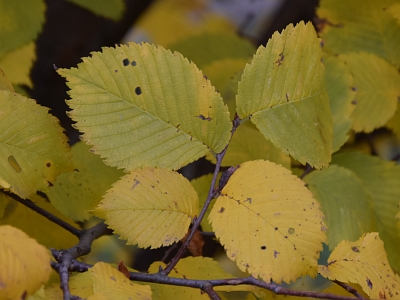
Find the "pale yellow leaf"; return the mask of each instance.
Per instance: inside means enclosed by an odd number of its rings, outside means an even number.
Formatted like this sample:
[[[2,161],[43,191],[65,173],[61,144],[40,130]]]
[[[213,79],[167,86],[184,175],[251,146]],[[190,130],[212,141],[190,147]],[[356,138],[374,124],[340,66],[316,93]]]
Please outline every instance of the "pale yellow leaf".
[[[39,244],[33,239],[28,236],[22,231],[11,226],[6,225],[0,227],[0,299],[8,300],[19,299],[23,299],[28,296],[34,294],[42,285],[46,283],[49,278],[51,269],[50,264],[50,256],[46,248]]]
[[[327,166],[330,160],[332,141],[332,121],[330,113],[329,102],[325,84],[325,72],[322,60],[322,54],[320,42],[311,23],[301,22],[294,27],[291,23],[281,34],[276,32],[268,42],[266,47],[260,46],[257,51],[251,63],[246,66],[238,86],[237,105],[237,112],[241,119],[250,118],[264,136],[285,153],[290,155],[303,164],[308,163],[317,168]]]
[[[57,70],[60,74],[66,78],[71,89],[69,93],[72,99],[66,102],[73,110],[68,114],[76,122],[76,128],[83,132],[83,139],[93,147],[94,152],[106,158],[105,162],[109,165],[130,170],[143,166],[163,167],[175,170],[203,156],[210,150],[216,153],[221,152],[229,142],[231,126],[228,109],[215,89],[196,67],[181,55],[147,43],[139,44],[132,43],[114,48],[103,48],[103,52],[93,52],[91,58],[84,58],[77,68]]]
[[[71,171],[73,168],[70,158],[70,154],[66,136],[63,134],[63,130],[57,119],[48,113],[49,109],[39,105],[33,100],[6,90],[0,90],[0,186],[10,190],[22,198],[26,198],[40,190],[45,190],[49,184],[54,182],[56,177],[61,173]]]
[[[184,237],[192,220],[198,213],[198,195],[188,180],[178,173],[164,169],[144,168],[135,170],[121,178],[105,195],[96,209],[95,214],[100,217],[118,234],[130,244],[136,244],[140,247],[148,247],[155,248],[173,244]]]
[[[400,279],[394,273],[390,267],[383,244],[379,237],[379,233],[370,233],[363,236],[355,242],[342,241],[333,251],[329,257],[327,266],[319,266],[319,273],[326,278],[333,280],[337,280],[341,282],[348,282],[357,283],[362,287],[363,291],[373,299],[399,299],[400,295]]]
[[[101,262],[99,262],[92,267],[90,271],[93,281],[93,287],[94,295],[89,297],[88,300],[103,299],[107,299],[111,300],[116,299],[127,299],[148,300],[152,299],[152,293],[150,287],[148,286],[138,284],[131,281],[123,274],[115,268],[108,264]]]
[[[226,250],[229,258],[235,261],[242,271],[247,271],[255,277],[259,277],[268,282],[272,279],[278,283],[282,281],[289,282],[303,275],[315,276],[317,271],[317,260],[322,249],[322,242],[326,241],[326,229],[319,203],[312,196],[311,192],[304,186],[304,182],[295,176],[287,169],[271,162],[258,160],[244,163],[233,173],[217,200],[210,214],[209,219],[216,235]]]

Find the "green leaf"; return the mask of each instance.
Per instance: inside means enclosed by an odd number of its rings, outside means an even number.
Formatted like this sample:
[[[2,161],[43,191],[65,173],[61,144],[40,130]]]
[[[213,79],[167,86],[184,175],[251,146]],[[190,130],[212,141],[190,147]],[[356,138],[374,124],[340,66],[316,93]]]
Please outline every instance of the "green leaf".
[[[325,86],[325,78],[324,67],[321,60],[322,54],[320,44],[312,24],[300,22],[297,26],[289,25],[281,34],[275,33],[265,47],[261,46],[257,51],[251,64],[247,65],[238,86],[237,107],[238,116],[242,119],[249,118],[263,134],[268,139],[277,147],[303,164],[308,163],[317,168],[327,166],[330,160],[332,140],[332,123],[329,106],[329,101]]]
[[[328,244],[330,249],[334,248],[343,240],[355,240],[363,234],[374,230],[375,220],[369,197],[357,175],[349,170],[335,165],[330,165],[328,169],[318,170],[313,172],[304,177],[304,181],[308,184],[308,187],[319,202],[327,219],[328,235]]]
[[[221,152],[229,142],[231,126],[228,109],[224,104],[221,97],[210,83],[195,66],[179,54],[145,43],[141,45],[132,43],[114,48],[103,48],[103,53],[93,52],[91,58],[84,58],[77,68],[58,70],[60,74],[67,78],[72,100],[66,101],[72,110],[69,114],[76,123],[76,128],[84,132],[83,139],[93,147],[94,152],[106,158],[105,162],[109,165],[130,170],[143,166],[156,166],[175,170],[203,156],[210,150],[216,153]]]
[[[42,0],[33,0],[28,2],[22,1],[0,1],[0,59],[7,53],[22,46],[27,44],[35,39],[41,30],[45,17],[45,2]]]
[[[61,173],[71,171],[73,167],[70,161],[70,154],[66,136],[62,133],[63,131],[57,119],[48,113],[49,109],[38,105],[35,101],[9,91],[0,90],[0,104],[1,108],[0,117],[0,186],[11,191],[24,199],[35,193],[39,190],[44,191],[50,183],[54,182],[56,177]]]
[[[53,186],[49,187],[46,193],[50,201],[60,212],[76,221],[83,221],[89,219],[92,215],[87,212],[93,209],[100,202],[101,198],[114,182],[116,182],[124,173],[120,170],[105,165],[103,161],[96,155],[90,152],[90,147],[82,142],[78,142],[71,148],[72,156],[72,160],[76,170],[72,172],[62,174],[58,176]]]
[[[372,299],[398,299],[400,292],[400,279],[389,266],[383,243],[378,233],[370,233],[363,236],[355,242],[342,241],[333,251],[329,257],[327,266],[319,266],[319,272],[322,276],[332,280],[337,280],[345,283],[349,282],[354,283],[358,283],[366,294]]]
[[[381,238],[384,242],[389,261],[392,267],[396,272],[400,272],[400,261],[398,258],[398,247],[400,240],[396,227],[396,214],[398,211],[398,207],[400,196],[400,167],[393,162],[384,161],[376,157],[354,152],[350,153],[345,153],[334,155],[332,163],[342,166],[354,172],[361,180],[365,189],[371,197],[372,202],[377,221],[375,230],[379,231]]]
[[[317,10],[317,14],[322,26],[319,35],[325,39],[324,49],[333,54],[364,51],[373,53],[385,59],[398,68],[400,65],[400,53],[398,50],[400,47],[400,24],[387,9],[393,4],[393,0],[383,0],[379,1],[371,0],[338,1],[332,0],[321,0],[320,6]]]
[[[348,66],[354,78],[354,85],[357,91],[355,99],[356,105],[353,115],[353,129],[358,132],[362,131],[366,132],[370,132],[379,127],[383,126],[395,113],[400,95],[400,74],[396,68],[383,59],[375,55],[366,53],[350,53],[339,56]]]
[[[106,194],[94,213],[100,217],[118,234],[130,244],[136,244],[143,248],[148,247],[155,248],[170,245],[177,242],[185,236],[192,219],[198,214],[198,195],[187,179],[175,172],[164,169],[146,168],[135,170],[121,178]]]
[[[399,105],[396,111],[394,116],[387,122],[386,126],[392,130],[399,138],[400,136],[400,110]]]
[[[11,82],[2,69],[0,69],[0,90],[8,90],[14,92],[14,90],[13,86]]]
[[[338,58],[334,56],[324,56],[324,62],[326,70],[326,79],[327,91],[329,96],[331,113],[333,122],[333,135],[332,152],[338,151],[345,143],[349,137],[348,132],[350,131],[352,124],[352,120],[351,116],[355,106],[354,102],[355,92],[353,78],[349,71],[348,67]]]
[[[111,19],[115,21],[120,20],[124,12],[125,5],[123,0],[68,0],[68,1],[87,9],[97,15]]]
[[[317,202],[301,180],[292,174],[288,169],[267,161],[258,160],[244,163],[233,173],[215,203],[209,218],[215,233],[226,250],[228,257],[234,261],[242,271],[247,271],[253,276],[262,278],[266,282],[272,280],[279,283],[282,281],[289,282],[303,275],[315,276],[317,269],[317,259],[322,248],[322,244],[326,239],[324,217]]]
[[[290,168],[290,158],[284,154],[281,150],[277,149],[270,141],[266,140],[264,136],[255,128],[246,124],[238,127],[230,143],[226,154],[222,162],[221,166],[234,166],[247,161],[259,159],[264,159],[275,163],[280,164],[286,168]],[[215,157],[210,152],[206,156],[207,160],[216,163]]]

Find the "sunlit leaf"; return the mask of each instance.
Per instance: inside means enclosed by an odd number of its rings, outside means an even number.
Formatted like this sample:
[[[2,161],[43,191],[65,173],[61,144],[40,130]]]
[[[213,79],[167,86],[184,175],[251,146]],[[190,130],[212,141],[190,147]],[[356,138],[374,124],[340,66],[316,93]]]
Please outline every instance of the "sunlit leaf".
[[[394,114],[397,107],[398,99],[400,95],[400,75],[397,69],[378,56],[366,53],[350,53],[339,56],[347,65],[354,78],[354,86],[357,92],[354,100],[356,104],[353,114],[353,130],[358,131],[372,132],[375,128],[383,126]]]
[[[48,281],[51,269],[49,262],[50,262],[50,256],[46,248],[39,244],[33,239],[28,236],[22,231],[11,226],[0,226],[0,283],[0,299],[23,299],[32,294]]]
[[[132,282],[122,273],[108,264],[101,262],[99,262],[92,267],[90,271],[93,279],[93,287],[94,295],[89,297],[88,300],[103,299],[121,299],[144,300],[148,300],[152,299],[152,293],[150,287]]]
[[[263,159],[280,164],[286,168],[290,168],[290,157],[286,156],[282,151],[277,148],[269,141],[255,128],[245,125],[241,126],[236,130],[230,143],[226,154],[222,162],[221,166],[234,166],[250,160]],[[216,163],[215,157],[209,152],[206,156],[207,160]]]
[[[363,291],[373,299],[398,299],[400,294],[400,279],[391,269],[387,259],[383,244],[377,233],[369,233],[361,237],[358,241],[354,242],[342,241],[333,251],[328,260],[327,266],[319,266],[319,273],[326,278],[333,280],[337,280],[341,282],[350,282],[357,283],[362,287]]]
[[[330,249],[332,249],[343,240],[355,240],[364,233],[373,231],[375,225],[372,204],[364,188],[361,180],[354,173],[347,169],[332,164],[328,169],[318,170],[311,173],[304,177],[304,181],[308,184],[308,187],[319,202],[326,217],[326,224],[329,229],[328,234],[328,244]]]
[[[322,0],[320,6],[317,10],[317,14],[320,21],[321,31],[318,33],[323,37],[325,42],[324,49],[332,54],[365,51],[378,55],[398,67],[400,66],[400,53],[398,50],[400,47],[400,25],[388,10],[393,1],[389,0],[376,1],[374,0],[358,0],[348,1]]]
[[[274,145],[303,164],[308,163],[317,168],[327,166],[330,160],[332,141],[332,122],[330,114],[329,101],[325,86],[325,76],[320,43],[311,23],[300,22],[297,26],[290,25],[281,33],[275,33],[265,47],[260,46],[251,63],[247,65],[238,86],[237,107],[238,114],[241,119],[249,118],[267,139],[271,140]]]
[[[353,82],[353,78],[345,64],[339,59],[333,56],[324,56],[324,62],[326,70],[326,77],[327,91],[329,96],[331,113],[333,122],[333,135],[332,152],[336,152],[347,141],[349,137],[348,133],[352,125],[352,120],[351,115],[355,106],[354,102],[355,92],[355,88]]]
[[[112,183],[116,182],[124,173],[120,170],[108,166],[96,155],[89,152],[90,147],[81,141],[72,146],[71,150],[72,154],[72,160],[76,170],[72,172],[62,174],[58,176],[53,186],[49,187],[46,193],[50,201],[60,212],[76,221],[83,221],[92,217],[87,211],[95,208],[107,190],[111,188]]]
[[[36,38],[41,28],[45,18],[45,2],[42,0],[33,0],[28,2],[22,1],[1,1],[0,18],[0,58],[4,56],[4,54],[29,43]]]
[[[173,244],[184,237],[192,220],[198,213],[198,195],[187,179],[175,172],[163,169],[146,168],[133,171],[116,182],[103,198],[96,210],[96,215],[105,219],[106,224],[130,244],[137,244],[143,248],[148,247],[155,248]]]
[[[48,113],[49,109],[39,105],[33,100],[11,92],[4,90],[0,92],[0,103],[1,107],[0,116],[0,186],[7,189],[23,198],[27,198],[38,190],[45,190],[49,184],[54,182],[55,178],[61,173],[71,171],[73,167],[70,161],[70,154],[66,136],[61,132],[63,131],[57,119]]]
[[[117,21],[122,17],[124,11],[125,5],[123,0],[67,0],[89,10],[90,11],[100,16],[112,19],[112,20]]]
[[[31,209],[4,195],[7,200],[7,203],[3,217],[0,220],[0,225],[10,225],[20,229],[44,246],[59,249],[67,249],[77,243],[79,239],[64,229],[56,225],[44,217],[40,215]],[[31,200],[38,206],[55,216],[77,228],[79,227],[72,220],[65,217],[59,212],[47,201],[42,197],[38,195],[32,195]],[[0,201],[5,200],[0,197]]]
[[[210,214],[209,219],[216,235],[226,250],[229,258],[236,261],[239,268],[243,271],[247,271],[254,276],[259,277],[268,282],[272,279],[278,283],[282,281],[289,282],[303,275],[315,276],[317,271],[317,260],[322,249],[322,244],[326,239],[326,229],[318,202],[314,200],[310,191],[304,186],[304,182],[295,176],[287,169],[271,162],[258,160],[244,163],[233,173],[217,200]]]
[[[103,48],[103,52],[93,52],[91,58],[84,58],[77,68],[59,70],[59,73],[67,79],[71,98],[67,103],[73,109],[69,114],[73,120],[77,122],[76,127],[84,133],[83,138],[88,144],[93,145],[94,152],[106,158],[105,162],[109,165],[132,170],[141,166],[155,166],[173,169],[177,169],[203,156],[210,150],[217,153],[221,152],[229,141],[231,125],[229,121],[229,113],[221,98],[209,81],[205,79],[196,66],[179,54],[145,43],[141,45],[131,43],[115,48]]]
[[[68,282],[70,291],[72,295],[80,297],[85,299],[94,294],[93,289],[93,282],[90,270],[87,272],[71,274]],[[63,298],[62,290],[60,288],[60,284],[58,283],[45,288],[45,300],[58,300]]]
[[[395,18],[396,18],[398,23],[400,23],[400,3],[395,3],[389,7],[388,12]]]
[[[342,166],[354,172],[362,181],[364,189],[370,194],[377,221],[375,231],[379,232],[380,237],[384,242],[389,261],[392,267],[396,272],[400,272],[400,264],[398,248],[400,240],[396,227],[396,214],[398,211],[398,207],[400,196],[400,167],[393,162],[384,161],[378,158],[359,153],[353,152],[334,155],[332,163]]]

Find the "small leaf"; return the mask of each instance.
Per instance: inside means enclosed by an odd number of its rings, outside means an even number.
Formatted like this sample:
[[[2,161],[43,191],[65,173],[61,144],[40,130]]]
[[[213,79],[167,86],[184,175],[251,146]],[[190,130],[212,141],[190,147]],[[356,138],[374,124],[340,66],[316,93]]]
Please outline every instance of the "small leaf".
[[[319,272],[322,276],[331,280],[337,280],[341,282],[347,282],[358,283],[366,294],[372,299],[398,299],[400,294],[400,278],[391,270],[384,248],[383,243],[380,239],[378,233],[369,233],[361,237],[358,241],[354,242],[343,241],[334,249],[329,258],[327,266],[319,266]]]
[[[330,165],[328,169],[317,170],[304,177],[304,181],[308,184],[308,187],[319,202],[327,219],[326,223],[329,229],[328,234],[328,245],[331,250],[344,239],[349,240],[355,240],[364,233],[372,231],[375,224],[375,218],[373,213],[372,204],[367,193],[364,188],[361,181],[356,174],[345,168],[334,165]]]
[[[50,261],[50,257],[47,249],[28,236],[22,231],[11,226],[0,226],[0,290],[0,299],[23,299],[30,295],[34,294],[40,287],[48,281],[51,272]]]
[[[200,231],[198,230],[196,230],[194,235],[190,241],[189,245],[188,245],[187,249],[191,254],[193,257],[202,256],[202,249],[205,243],[202,235]],[[188,234],[189,235],[189,231],[181,241],[183,244],[187,238]]]
[[[87,9],[92,12],[100,16],[111,19],[116,21],[120,20],[124,12],[125,6],[123,0],[68,0],[68,1]]]
[[[148,300],[152,299],[152,293],[150,287],[146,285],[142,285],[132,282],[119,271],[108,264],[101,262],[94,264],[90,271],[93,281],[93,287],[94,295],[89,297],[88,300],[94,299],[98,299],[97,297],[103,297],[99,299],[126,299]]]
[[[155,248],[170,245],[182,239],[185,235],[192,220],[198,213],[198,197],[194,189],[186,178],[175,172],[163,169],[145,168],[133,171],[123,177],[106,193],[95,212],[97,216],[104,218],[107,224],[118,234],[130,244],[137,244],[143,248],[148,247]]]
[[[229,119],[229,113],[220,96],[193,63],[189,63],[182,55],[145,43],[141,45],[132,43],[114,48],[103,48],[103,52],[93,52],[91,58],[84,58],[77,68],[58,70],[59,74],[67,78],[72,99],[66,102],[73,109],[69,114],[76,123],[76,128],[84,132],[83,139],[93,147],[94,152],[106,158],[105,162],[109,165],[130,170],[143,166],[156,166],[175,170],[203,156],[210,150],[216,153],[221,152],[229,142],[231,126]]]
[[[255,55],[251,64],[247,64],[238,87],[237,104],[237,112],[241,119],[249,118],[267,139],[271,140],[274,145],[303,164],[308,163],[317,168],[327,166],[330,160],[332,140],[332,123],[329,106],[329,101],[325,86],[325,76],[320,43],[311,23],[300,22],[297,26],[290,25],[280,34],[275,32],[266,47],[260,46]]]
[[[243,271],[247,271],[255,277],[259,277],[268,282],[272,279],[278,283],[282,281],[289,282],[303,275],[316,276],[317,260],[323,244],[326,239],[326,229],[318,202],[314,200],[310,191],[304,187],[304,183],[287,169],[271,162],[258,160],[244,163],[233,173],[217,200],[210,214],[209,219],[216,235],[226,250],[229,258],[236,261],[239,268]]]
[[[366,53],[351,53],[339,56],[347,65],[354,78],[354,85],[357,91],[355,98],[356,103],[353,115],[353,129],[358,132],[362,131],[367,132],[372,132],[375,128],[382,127],[394,115],[400,95],[400,75],[397,69],[378,56]]]
[[[57,119],[48,113],[49,109],[39,105],[33,100],[3,89],[0,93],[0,103],[1,107],[0,118],[0,186],[10,190],[22,198],[26,198],[35,193],[39,190],[44,191],[50,183],[54,182],[56,177],[61,173],[71,171],[73,167],[70,161],[70,155],[66,137]]]

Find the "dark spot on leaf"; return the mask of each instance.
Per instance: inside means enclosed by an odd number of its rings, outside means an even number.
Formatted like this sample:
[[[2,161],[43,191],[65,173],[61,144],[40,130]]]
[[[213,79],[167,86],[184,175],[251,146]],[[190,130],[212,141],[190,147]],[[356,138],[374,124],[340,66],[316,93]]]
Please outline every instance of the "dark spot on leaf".
[[[136,64],[137,66],[136,61],[132,61],[131,64],[132,66],[136,66]]]
[[[124,66],[128,66],[130,62],[128,58],[127,58],[122,61]]]
[[[210,121],[213,119],[209,117],[205,117],[205,116],[201,114],[196,117],[198,117],[202,120]]]
[[[48,168],[51,167],[51,163],[49,162],[47,162],[46,164],[46,168],[47,166]]]
[[[352,92],[353,91],[357,91],[357,88],[355,87],[351,87]]]
[[[221,209],[217,212],[219,213],[223,213],[225,210],[224,206],[223,208],[222,206]]]
[[[261,246],[261,250],[266,250],[267,247],[265,246]]]
[[[274,258],[277,258],[277,255],[281,253],[275,250],[274,251]]]
[[[110,279],[114,281],[116,281],[116,278],[114,276],[110,276]]]
[[[279,56],[276,62],[275,62],[278,66],[282,65],[282,63],[285,57],[282,51],[279,55]]]
[[[275,231],[279,230],[278,229],[278,227],[275,227]]]
[[[295,231],[295,229],[293,228],[289,228],[288,231],[289,234],[293,234]]]
[[[116,73],[119,71],[116,69],[115,72]]]
[[[357,100],[354,99],[351,103],[351,104],[356,105],[357,104]]]
[[[353,246],[355,247],[351,247],[352,251],[358,253],[361,251],[357,248],[359,247]]]
[[[373,287],[373,285],[370,279],[367,277],[366,281],[369,288],[372,289]]]
[[[140,87],[136,87],[135,90],[136,95],[138,95],[138,96],[142,94],[141,88]]]
[[[47,181],[49,187],[53,186],[53,184],[49,181]]]

